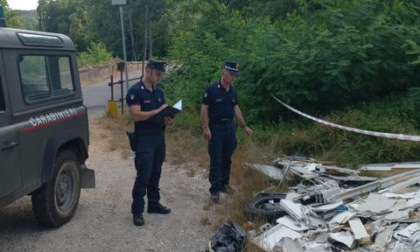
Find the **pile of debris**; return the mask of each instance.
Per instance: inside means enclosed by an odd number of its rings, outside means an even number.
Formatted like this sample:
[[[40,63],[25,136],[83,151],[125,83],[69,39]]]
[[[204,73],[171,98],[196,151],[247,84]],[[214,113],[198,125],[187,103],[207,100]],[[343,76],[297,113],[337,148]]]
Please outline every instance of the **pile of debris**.
[[[266,251],[342,251],[358,249],[356,251],[420,251],[420,187],[414,186],[420,182],[420,162],[366,165],[357,170],[343,168],[309,159],[281,158],[274,160],[274,166],[247,164],[251,167],[260,171],[274,179],[282,181],[287,173],[302,181],[296,186],[290,188],[284,199],[271,202],[273,211],[285,211],[285,215],[277,219],[271,224],[263,225],[264,232],[259,234],[251,233],[253,243]],[[384,175],[392,175],[384,178],[359,176],[361,170],[380,172]]]

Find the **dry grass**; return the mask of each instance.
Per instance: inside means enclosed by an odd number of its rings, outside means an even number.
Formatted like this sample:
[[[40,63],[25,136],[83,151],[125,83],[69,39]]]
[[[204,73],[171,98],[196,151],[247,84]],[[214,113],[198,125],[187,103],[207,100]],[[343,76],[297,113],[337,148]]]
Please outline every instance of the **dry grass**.
[[[116,153],[123,158],[127,158],[134,155],[129,146],[128,139],[126,135],[126,130],[130,130],[133,128],[133,124],[128,123],[126,115],[119,115],[115,118],[107,117],[98,117],[90,120],[91,136],[92,139],[97,138],[104,139],[107,141],[99,141],[101,142],[94,141],[89,150],[95,152],[95,143],[103,144],[105,143],[104,149],[108,150],[108,152]],[[104,133],[106,132],[113,132],[112,134]]]
[[[186,170],[188,176],[193,177],[201,171],[208,164],[209,160],[207,153],[207,148],[204,141],[199,137],[188,131],[184,130],[178,128],[175,121],[175,124],[168,128],[166,136],[167,142],[167,160],[170,164],[174,165],[180,169]]]
[[[204,225],[211,225],[211,223],[208,217],[206,216],[204,217],[202,217],[200,221],[201,224]]]

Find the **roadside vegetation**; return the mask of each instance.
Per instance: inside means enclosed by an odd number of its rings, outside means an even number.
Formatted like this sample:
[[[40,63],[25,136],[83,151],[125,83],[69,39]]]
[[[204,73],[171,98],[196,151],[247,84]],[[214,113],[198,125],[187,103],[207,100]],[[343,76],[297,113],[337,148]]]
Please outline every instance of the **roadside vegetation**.
[[[97,65],[108,62],[113,61],[114,59],[111,52],[107,50],[104,44],[100,42],[101,43],[96,43],[92,42],[87,50],[82,52],[78,53],[78,66],[81,67]]]

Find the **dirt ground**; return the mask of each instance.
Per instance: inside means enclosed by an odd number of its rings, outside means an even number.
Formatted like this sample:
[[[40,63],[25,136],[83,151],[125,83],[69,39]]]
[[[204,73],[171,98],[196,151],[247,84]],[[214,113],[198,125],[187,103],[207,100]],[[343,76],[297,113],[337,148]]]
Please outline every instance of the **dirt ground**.
[[[189,176],[183,166],[195,164],[170,165],[165,161],[160,185],[161,191],[162,204],[169,206],[173,210],[170,215],[145,214],[145,226],[139,227],[133,225],[130,211],[131,199],[131,191],[135,177],[135,170],[132,157],[123,159],[119,150],[108,151],[107,142],[112,133],[101,127],[101,118],[90,119],[91,142],[87,166],[96,171],[96,189],[83,189],[75,217],[68,224],[56,229],[47,229],[42,227],[36,222],[31,209],[30,197],[25,197],[10,205],[0,211],[0,251],[29,251],[33,252],[60,251],[155,251],[159,252],[176,251],[184,252],[199,251],[204,251],[206,245],[214,233],[211,225],[204,225],[212,213],[212,207],[217,207],[208,204],[208,183],[206,171],[200,168],[194,176]]]

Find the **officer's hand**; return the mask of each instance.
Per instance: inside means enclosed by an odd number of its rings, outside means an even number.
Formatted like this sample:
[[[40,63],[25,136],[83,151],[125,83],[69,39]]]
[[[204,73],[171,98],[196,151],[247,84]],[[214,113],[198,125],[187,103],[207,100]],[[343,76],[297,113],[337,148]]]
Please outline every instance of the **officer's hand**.
[[[171,125],[174,121],[174,119],[169,116],[168,116],[164,118],[165,124],[167,126]]]
[[[165,104],[162,104],[164,105],[160,105],[162,106],[158,108],[158,111],[160,111],[167,107],[169,105]]]
[[[247,126],[246,125],[243,129],[248,136],[252,136],[252,130]]]
[[[204,139],[209,140],[211,139],[211,132],[209,128],[210,127],[206,127],[204,128],[203,129],[203,135]]]

